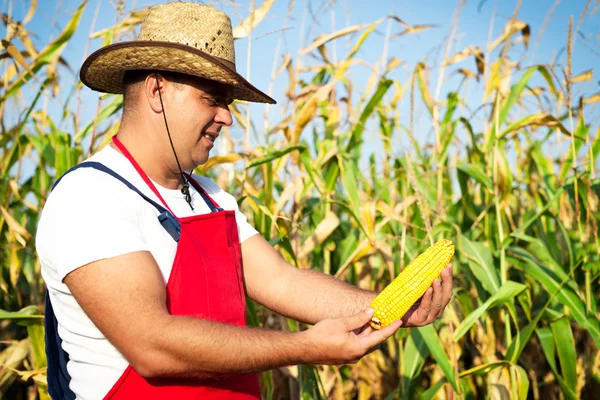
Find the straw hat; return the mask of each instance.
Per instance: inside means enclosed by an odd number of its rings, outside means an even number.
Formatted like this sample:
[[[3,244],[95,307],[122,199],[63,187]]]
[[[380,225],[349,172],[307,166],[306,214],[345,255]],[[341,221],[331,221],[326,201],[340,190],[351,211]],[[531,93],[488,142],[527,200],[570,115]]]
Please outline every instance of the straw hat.
[[[109,45],[98,50],[89,56],[83,64],[80,74],[82,82],[93,90],[110,93],[123,93],[123,76],[127,70],[149,70],[177,72],[209,79],[233,86],[233,97],[240,100],[276,104],[273,99],[256,88],[236,72],[235,64],[234,43],[230,18],[226,14],[206,5],[179,2],[164,4],[151,8],[143,22],[137,40]]]

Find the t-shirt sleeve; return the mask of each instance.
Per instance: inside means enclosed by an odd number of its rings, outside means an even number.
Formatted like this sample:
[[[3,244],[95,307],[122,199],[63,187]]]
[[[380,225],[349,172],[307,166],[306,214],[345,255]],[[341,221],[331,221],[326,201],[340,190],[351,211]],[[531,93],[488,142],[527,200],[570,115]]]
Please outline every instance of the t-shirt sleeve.
[[[87,169],[72,172],[61,181],[50,195],[43,209],[36,236],[36,249],[41,259],[56,270],[61,282],[67,274],[74,270],[92,262],[133,252],[149,250],[142,233],[139,217],[141,210],[141,204],[136,194],[107,174],[97,171]]]
[[[208,178],[196,175],[193,176],[206,191],[223,209],[235,211],[239,239],[241,244],[242,243],[249,238],[259,233],[248,221],[248,219],[244,213],[239,209],[236,199],[232,195],[225,191],[215,182]]]

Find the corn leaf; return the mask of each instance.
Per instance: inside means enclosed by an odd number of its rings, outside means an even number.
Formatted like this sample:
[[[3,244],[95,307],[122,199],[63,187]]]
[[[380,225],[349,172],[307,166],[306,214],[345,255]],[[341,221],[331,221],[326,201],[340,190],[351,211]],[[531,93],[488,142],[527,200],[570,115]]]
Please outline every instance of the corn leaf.
[[[306,151],[306,147],[303,145],[297,145],[291,146],[286,148],[282,150],[272,152],[262,157],[255,159],[248,163],[246,167],[248,169],[267,163],[280,158],[294,151],[298,151],[302,152]]]
[[[569,319],[564,317],[554,321],[550,324],[553,335],[555,339],[557,351],[561,369],[562,375],[566,383],[573,392],[576,392],[577,388],[577,373],[576,369],[577,357],[573,335],[570,324]]]
[[[455,391],[459,392],[458,382],[454,372],[454,368],[450,362],[439,337],[432,324],[416,329],[424,342],[425,342],[432,355],[442,370],[446,379],[451,383]]]
[[[527,49],[528,45],[530,36],[530,28],[529,24],[519,20],[511,19],[505,26],[502,34],[493,42],[488,46],[488,52],[492,51],[492,50],[515,34],[521,32],[525,46]]]
[[[242,38],[247,37],[256,26],[261,22],[262,22],[269,11],[275,0],[265,0],[262,4],[247,17],[237,26],[233,30],[233,35],[234,39],[238,39]]]
[[[346,148],[347,152],[350,152],[361,142],[367,121],[381,101],[384,96],[393,83],[393,80],[381,79],[375,92],[361,113],[361,115],[358,121],[352,130],[352,132]]]
[[[584,72],[571,78],[571,83],[575,83],[591,81],[593,80],[593,70],[589,70]]]
[[[114,115],[122,108],[123,104],[123,97],[120,95],[111,95],[113,98],[111,102],[102,108],[95,118],[90,121],[86,126],[75,135],[75,143],[79,143],[89,135],[93,130],[95,126],[96,128],[103,122],[110,117]]]
[[[497,293],[500,288],[500,279],[494,265],[491,251],[482,243],[470,241],[465,235],[460,235],[459,247],[461,254],[467,257],[470,268],[473,273],[487,292],[493,294]]]
[[[21,321],[24,323],[33,322],[43,320],[43,316],[37,306],[28,306],[18,311],[14,312],[0,310],[0,320],[16,320]]]
[[[208,159],[206,163],[198,167],[199,170],[205,172],[210,170],[218,165],[235,163],[239,161],[247,158],[247,155],[240,153],[233,153],[235,154],[230,154],[222,156],[214,156]]]
[[[574,138],[571,140],[575,141],[572,147],[570,146],[560,170],[559,177],[560,181],[564,181],[566,178],[568,173],[572,171],[571,169],[573,165],[575,159],[584,142],[588,135],[589,130],[589,126],[586,125],[583,118],[583,115],[581,115],[578,121],[578,125],[574,134]]]
[[[560,287],[560,283],[551,270],[521,252],[515,251],[517,249],[511,248],[509,254],[514,254],[516,258],[512,256],[506,257],[510,262],[521,267],[526,274],[530,276],[542,285],[542,287],[549,293],[557,292],[556,297],[560,303],[569,308],[571,314],[581,327],[587,330],[594,343],[600,348],[600,327],[597,319],[592,317],[588,318],[586,314],[585,306],[581,299],[568,287]]]
[[[498,117],[493,120],[491,124],[491,133],[486,144],[486,152],[489,152],[493,146],[496,138],[496,126],[501,127],[506,121],[508,114],[515,104],[520,98],[523,91],[531,78],[536,71],[540,71],[540,67],[530,67],[525,72],[517,83],[511,87],[511,90],[508,96],[501,105]]]
[[[446,383],[446,379],[442,379],[434,384],[421,395],[421,400],[432,400],[437,398],[437,394]]]
[[[52,61],[53,59],[58,60],[59,55],[65,47],[70,38],[72,37],[78,25],[84,9],[87,3],[87,0],[85,0],[77,9],[63,30],[56,39],[40,52],[38,56],[31,65],[30,70],[34,75],[45,65]],[[34,76],[27,71],[13,81],[13,82],[6,90],[4,97],[6,99],[11,97],[26,83]]]
[[[403,360],[400,364],[403,369],[403,372],[401,376],[403,391],[404,398],[409,398],[410,396],[411,387],[414,383],[415,378],[419,375],[423,367],[425,360],[429,353],[429,351],[421,335],[419,335],[416,329],[411,329],[410,334],[406,340],[404,349]]]
[[[363,29],[367,25],[352,25],[354,26],[347,27],[330,34],[320,36],[307,47],[299,51],[299,55],[303,55],[331,41]]]
[[[524,368],[519,365],[515,365],[518,375],[518,388],[519,400],[527,400],[530,383],[529,378],[527,372]]]
[[[579,397],[572,391],[562,378],[558,372],[556,361],[556,352],[555,341],[551,329],[547,328],[541,328],[536,330],[536,333],[540,342],[544,354],[563,392],[567,399],[575,400]]]
[[[491,192],[493,192],[493,183],[491,179],[483,172],[480,165],[469,163],[457,166],[457,170],[458,169],[470,176],[487,189]]]
[[[491,309],[501,305],[514,298],[519,294],[526,289],[525,285],[511,281],[507,281],[501,286],[499,290],[490,297],[479,307],[465,318],[461,323],[455,332],[453,339],[456,343],[467,332],[484,313]]]

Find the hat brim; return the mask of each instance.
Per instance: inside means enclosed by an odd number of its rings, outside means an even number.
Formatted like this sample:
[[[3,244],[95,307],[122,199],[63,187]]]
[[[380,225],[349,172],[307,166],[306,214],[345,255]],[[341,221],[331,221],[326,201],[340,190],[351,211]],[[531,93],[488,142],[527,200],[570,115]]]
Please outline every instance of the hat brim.
[[[232,86],[234,99],[263,103],[276,104],[275,100],[256,88],[234,70],[234,66],[229,66],[227,62],[202,51],[194,47],[172,42],[150,41],[133,41],[118,43],[106,46],[91,54],[83,63],[80,73],[80,77],[83,83],[92,89],[101,92],[123,94],[123,78],[126,71],[133,70],[160,70],[180,73],[212,80]]]

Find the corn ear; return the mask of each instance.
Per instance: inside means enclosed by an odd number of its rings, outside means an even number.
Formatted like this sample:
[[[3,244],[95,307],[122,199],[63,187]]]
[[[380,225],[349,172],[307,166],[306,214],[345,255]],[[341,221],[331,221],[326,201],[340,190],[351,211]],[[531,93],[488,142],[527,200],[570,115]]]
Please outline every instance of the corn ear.
[[[374,314],[370,323],[371,327],[378,330],[402,318],[410,308],[427,290],[450,262],[454,254],[454,245],[450,240],[442,239],[431,246],[408,265],[401,274],[397,277],[370,303],[374,310]]]

